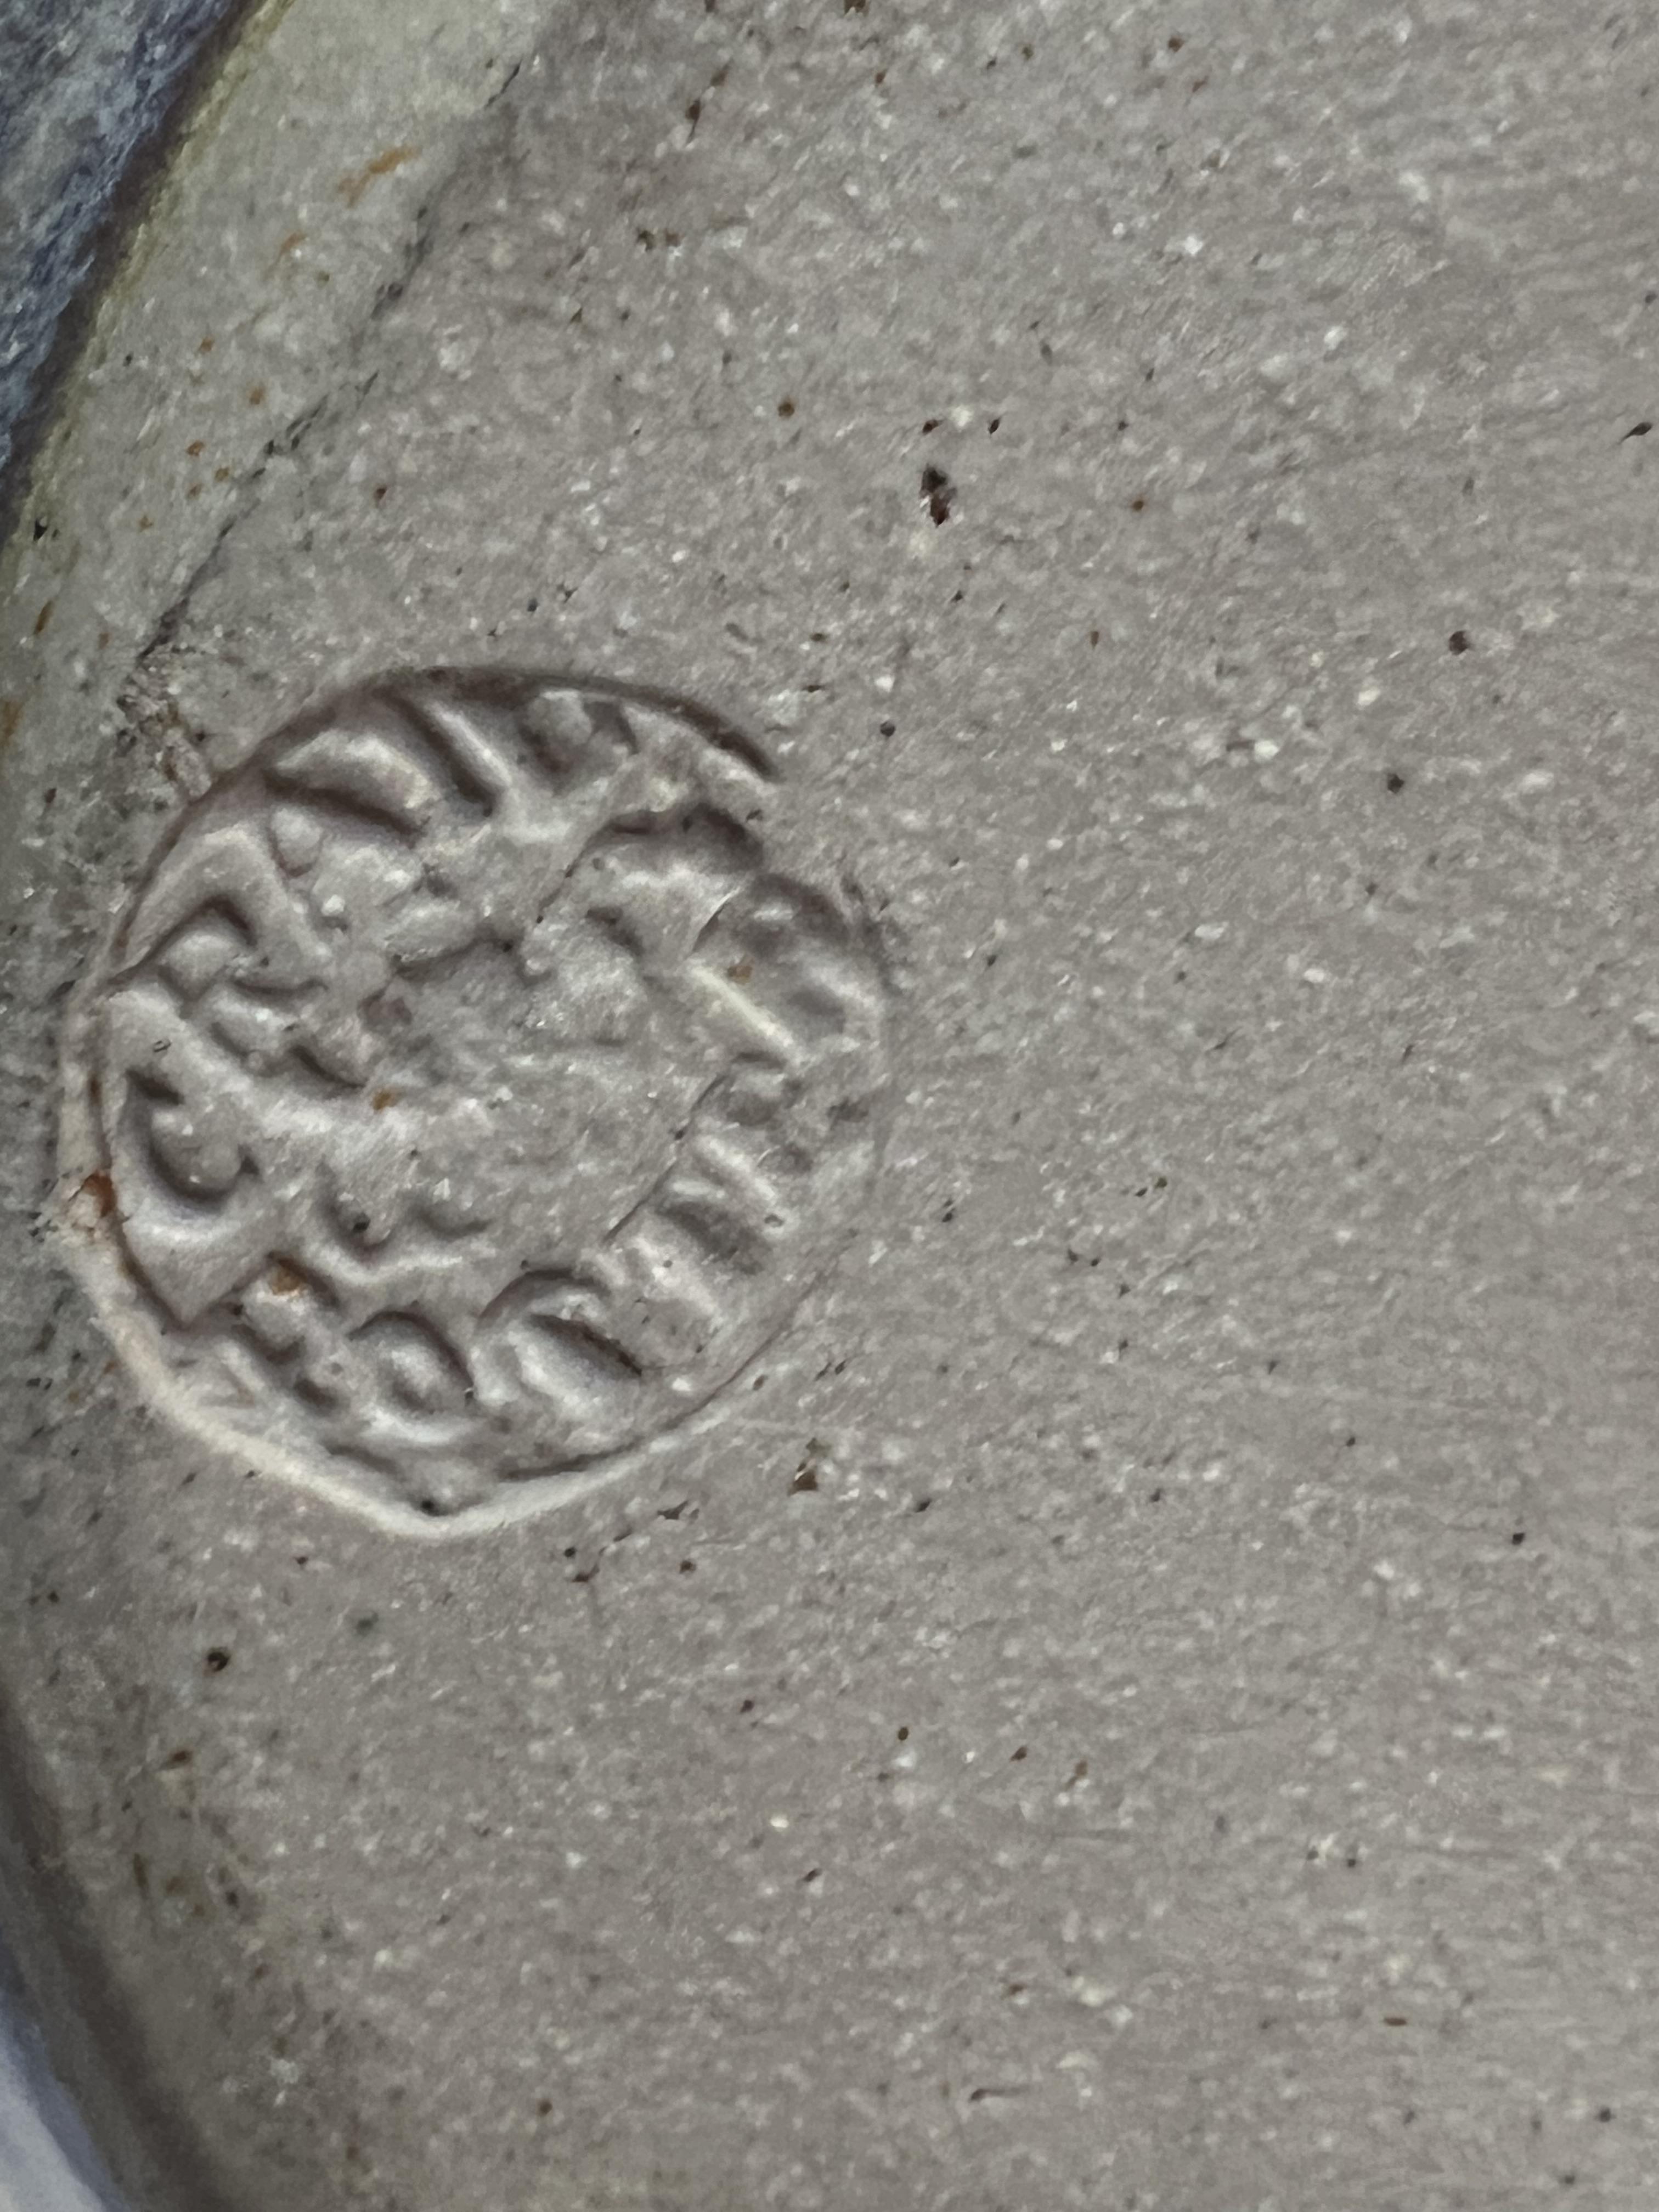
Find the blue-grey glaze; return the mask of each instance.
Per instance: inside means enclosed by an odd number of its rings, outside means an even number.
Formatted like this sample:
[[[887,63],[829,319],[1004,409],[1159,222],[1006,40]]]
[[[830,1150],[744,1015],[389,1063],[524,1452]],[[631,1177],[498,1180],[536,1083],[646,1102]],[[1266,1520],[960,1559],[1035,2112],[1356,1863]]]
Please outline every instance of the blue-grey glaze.
[[[94,272],[97,246],[131,185],[135,160],[154,143],[171,112],[206,35],[232,12],[232,0],[0,0],[0,483],[19,448],[20,425],[41,397],[39,386],[63,322]]]

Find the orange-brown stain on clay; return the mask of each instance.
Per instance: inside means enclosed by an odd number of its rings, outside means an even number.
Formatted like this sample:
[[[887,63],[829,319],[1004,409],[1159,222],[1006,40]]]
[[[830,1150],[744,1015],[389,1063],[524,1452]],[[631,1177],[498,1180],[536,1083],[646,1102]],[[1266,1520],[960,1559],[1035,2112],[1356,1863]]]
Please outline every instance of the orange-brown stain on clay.
[[[33,623],[33,635],[38,637],[44,634],[51,621],[55,605],[55,599],[49,599],[41,607]]]
[[[116,1208],[116,1193],[112,1179],[107,1170],[99,1169],[94,1170],[84,1178],[79,1187],[79,1194],[90,1199],[97,1205],[99,1219],[106,1218]]]
[[[147,531],[154,527],[153,520],[148,514],[143,514],[139,517],[137,526],[139,531]]]
[[[204,355],[211,352],[214,349],[216,342],[213,335],[206,335],[201,340],[198,346],[198,352]]]
[[[374,1110],[377,1113],[383,1112],[395,1103],[399,1094],[394,1089],[382,1088],[374,1091],[371,1101]]]
[[[187,455],[192,458],[198,457],[204,452],[205,441],[199,438],[190,442],[185,448]]]
[[[355,207],[374,179],[392,172],[416,156],[419,148],[412,144],[399,143],[385,149],[365,165],[362,170],[343,177],[337,181],[337,189],[348,205]]]
[[[289,233],[281,242],[276,251],[273,265],[280,263],[296,250],[305,241],[306,234],[304,229],[297,229]]]
[[[745,958],[731,964],[726,970],[729,979],[744,985],[751,980],[753,973],[752,963]]]
[[[14,736],[21,719],[22,702],[15,697],[0,698],[0,745],[6,744]]]
[[[213,479],[215,483],[222,483],[229,480],[233,472],[228,465],[220,465],[215,469]]]
[[[295,1295],[305,1288],[305,1277],[289,1261],[280,1259],[274,1261],[269,1279],[270,1286],[275,1294],[285,1297]]]
[[[263,383],[256,383],[248,387],[246,392],[247,403],[252,406],[258,406],[264,404],[266,395],[266,388]]]

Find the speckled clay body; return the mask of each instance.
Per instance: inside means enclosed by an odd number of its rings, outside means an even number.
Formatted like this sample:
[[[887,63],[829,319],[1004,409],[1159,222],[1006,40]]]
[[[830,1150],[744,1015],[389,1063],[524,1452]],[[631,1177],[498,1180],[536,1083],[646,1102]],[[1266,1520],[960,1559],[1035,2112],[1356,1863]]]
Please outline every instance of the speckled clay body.
[[[1659,987],[1649,611],[1656,161],[1650,27],[1562,8],[525,4],[492,24],[301,1],[246,48],[123,282],[40,466],[40,518],[10,554],[1,695],[6,1152],[0,1661],[15,1767],[9,1889],[67,1915],[102,2127],[141,2200],[252,2212],[1504,2212],[1559,2201],[1631,2212],[1659,2174],[1654,2034],[1652,1328]],[[351,883],[301,893],[269,836],[261,880],[304,905],[308,1012],[272,1012],[251,877],[215,878],[198,841],[254,760],[318,709],[390,671],[680,703],[764,764],[692,803],[647,789],[659,756],[612,732],[604,852],[653,846],[643,904],[581,902],[560,1049],[619,1054],[544,1148],[550,1220],[583,1129],[650,1145],[709,1142],[719,1173],[659,1206],[702,1285],[670,1357],[632,1335],[668,1279],[606,1273],[603,1243],[488,1247],[556,1289],[514,1308],[506,1383],[487,1307],[353,1300],[383,1223],[368,1200],[335,1218],[329,1273],[295,1147],[213,1120],[215,1078],[143,1077],[186,1003],[218,1040],[306,1092],[304,1177],[346,1156],[328,1116],[374,1114],[381,1063],[323,1034],[335,962],[400,959],[426,894],[489,943],[489,988],[446,968],[439,1031],[482,1066],[538,1010],[531,910],[500,854],[503,725],[441,788],[495,824],[462,866],[418,811],[414,738],[350,802],[381,810]],[[330,1357],[371,1353],[404,1434],[477,1435],[536,1370],[564,1428],[539,1413],[478,1444],[491,1480],[520,1480],[527,1438],[597,1476],[532,1511],[366,1515],[294,1461],[354,1429],[276,1301],[312,1283]],[[180,1304],[145,1322],[154,1358],[98,1270],[134,1227],[182,1237],[191,1204],[289,1175],[281,1206],[238,1221],[282,1452],[207,1418]],[[693,1030],[629,1028],[672,914],[700,1004],[749,1009],[719,1130],[692,1127]],[[64,1072],[117,1066],[139,1117],[84,1160],[65,1137]],[[171,852],[191,899],[125,970],[118,933]],[[811,1266],[769,1273],[792,1172],[825,1224]],[[880,1104],[856,1171],[815,1182],[833,1108]],[[76,1024],[143,986],[148,1027],[100,1059]],[[534,1131],[477,1202],[517,1235]],[[648,1161],[594,1155],[611,1230]],[[611,1416],[690,1376],[684,1419]]]

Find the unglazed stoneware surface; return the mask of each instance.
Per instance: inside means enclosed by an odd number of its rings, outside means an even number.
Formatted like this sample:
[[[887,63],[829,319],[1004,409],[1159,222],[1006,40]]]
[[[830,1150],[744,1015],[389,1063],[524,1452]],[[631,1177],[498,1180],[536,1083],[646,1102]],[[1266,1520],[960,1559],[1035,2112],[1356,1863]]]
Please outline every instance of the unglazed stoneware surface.
[[[241,2212],[1498,2212],[1540,2203],[1632,2212],[1658,2194],[1655,1507],[1659,769],[1652,694],[1657,33],[1639,11],[1464,3],[1102,7],[1094,0],[535,0],[491,10],[301,1],[253,20],[188,137],[62,400],[3,580],[0,939],[8,1000],[0,1232],[5,1905],[67,2072],[135,2203]]]

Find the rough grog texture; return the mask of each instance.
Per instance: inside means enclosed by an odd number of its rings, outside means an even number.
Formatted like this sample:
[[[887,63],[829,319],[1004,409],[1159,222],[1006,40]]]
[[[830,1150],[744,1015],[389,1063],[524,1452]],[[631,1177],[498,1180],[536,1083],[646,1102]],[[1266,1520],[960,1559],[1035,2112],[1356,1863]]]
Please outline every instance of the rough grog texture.
[[[53,480],[83,532],[52,573],[17,568],[3,870],[10,982],[2,1674],[117,2020],[215,2200],[249,2207],[793,2212],[1497,2212],[1545,2202],[1630,2212],[1656,2189],[1654,1365],[1656,763],[1650,684],[1656,33],[1602,7],[1007,4],[638,4],[553,9],[507,88],[422,175],[401,266],[331,329],[328,381],[227,485],[205,544],[182,504],[261,393],[211,416],[186,375],[228,269],[149,325],[150,442],[121,453],[114,375]],[[869,913],[890,994],[883,1161],[825,1273],[702,1413],[622,1455],[606,1486],[476,1533],[394,1534],[173,1419],[167,1392],[102,1334],[80,1281],[124,1194],[57,1151],[61,1016],[190,805],[316,698],[431,663],[613,684],[702,704],[764,755],[796,879]],[[279,158],[234,281],[297,283]],[[172,988],[256,981],[234,914]],[[165,1122],[167,1173],[222,1194],[237,1163]],[[395,114],[337,173],[413,157]],[[148,555],[145,516],[194,555]]]

